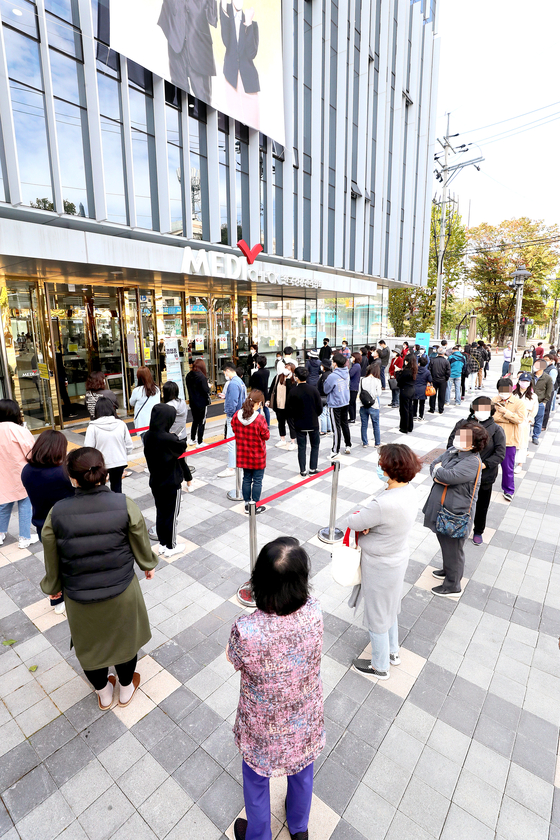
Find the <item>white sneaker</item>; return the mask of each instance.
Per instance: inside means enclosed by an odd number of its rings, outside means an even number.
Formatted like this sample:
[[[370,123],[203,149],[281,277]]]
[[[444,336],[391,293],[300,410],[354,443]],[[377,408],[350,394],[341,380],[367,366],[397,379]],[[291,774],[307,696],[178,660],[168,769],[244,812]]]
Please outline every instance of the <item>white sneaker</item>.
[[[293,441],[289,441],[291,442],[286,446],[287,451],[291,451],[295,449],[295,444]]]
[[[351,452],[351,448],[350,446],[346,446],[345,450],[345,454],[350,454]]]
[[[65,613],[66,611],[65,603],[64,601],[54,606],[54,613],[57,615],[61,615]]]
[[[27,549],[30,545],[35,544],[39,541],[39,537],[35,534],[28,539],[19,536],[18,544],[19,549]]]
[[[514,468],[514,474],[518,474],[522,472],[522,466],[523,465],[519,464]]]
[[[148,467],[144,468],[143,472],[147,474],[149,474],[149,472],[150,472],[148,468],[146,468]]]
[[[332,453],[328,456],[331,461],[334,460],[338,460],[340,456],[340,453]]]
[[[158,539],[155,525],[154,525],[148,530],[148,534],[150,538],[150,539],[154,539],[156,540]]]
[[[286,448],[286,442],[285,440],[280,440],[276,445],[275,444],[276,448]]]
[[[235,475],[235,468],[226,468],[226,469],[219,473],[217,475],[218,478],[222,478],[229,477]]]
[[[6,535],[6,533],[0,533],[0,544],[1,546],[4,542]]]
[[[185,548],[185,544],[181,544],[177,543],[175,547],[171,549],[165,548],[162,554],[165,558],[169,558],[175,556],[184,552]]]
[[[167,547],[161,544],[159,544],[155,546],[151,549],[157,554],[164,554],[165,551],[167,551]]]
[[[188,493],[192,493],[195,492],[195,488],[192,486],[187,485],[187,489],[186,487]]]

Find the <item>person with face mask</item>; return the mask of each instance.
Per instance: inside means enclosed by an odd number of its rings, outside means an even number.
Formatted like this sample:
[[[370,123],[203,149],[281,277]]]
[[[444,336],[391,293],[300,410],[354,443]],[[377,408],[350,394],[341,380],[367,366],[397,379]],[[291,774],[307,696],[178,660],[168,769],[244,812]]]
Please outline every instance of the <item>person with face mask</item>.
[[[526,402],[518,396],[513,395],[513,385],[510,378],[501,378],[498,382],[498,395],[491,400],[495,408],[494,420],[504,431],[506,438],[506,454],[502,463],[502,486],[503,496],[508,502],[512,500],[515,490],[514,472],[516,453],[522,442],[522,430],[527,420],[527,409]]]
[[[523,352],[520,362],[520,371],[525,372],[531,373],[533,366],[533,356],[532,351],[527,347]]]
[[[527,414],[526,422],[520,426],[520,435],[519,446],[516,452],[514,473],[520,473],[527,458],[528,450],[528,444],[530,435],[531,427],[534,423],[539,403],[533,389],[532,378],[531,374],[523,371],[519,375],[517,384],[512,394],[526,402]]]
[[[502,377],[504,377],[508,374],[510,365],[512,358],[512,353],[513,345],[512,341],[508,341],[506,346],[503,351]]]
[[[553,383],[551,378],[545,371],[548,364],[543,360],[537,360],[533,367],[533,389],[539,404],[533,428],[532,443],[538,446],[543,423],[547,402],[551,399],[553,390]]]
[[[286,363],[281,373],[274,378],[270,391],[270,399],[266,404],[272,408],[277,416],[280,439],[276,447],[291,450],[295,449],[296,443],[296,433],[293,419],[287,410],[287,402],[290,391],[296,384],[293,375],[295,368],[294,363]],[[287,423],[290,435],[290,441],[286,443],[286,423]]]
[[[225,395],[226,433],[227,438],[233,437],[231,422],[234,414],[241,409],[247,396],[247,390],[244,383],[237,373],[235,366],[231,363],[226,363],[223,368],[223,373],[227,383],[227,390]],[[235,475],[236,455],[235,440],[231,440],[227,445],[228,455],[228,466],[221,472],[217,474],[219,478]]]
[[[493,485],[498,473],[498,468],[506,455],[506,445],[505,434],[502,428],[495,423],[493,416],[495,410],[489,397],[482,396],[473,400],[467,420],[458,422],[449,437],[448,442],[448,448],[453,447],[455,438],[466,422],[478,422],[486,431],[489,439],[480,454],[482,465],[481,479],[474,517],[473,542],[477,546],[483,544],[483,535],[486,525],[486,519]]]
[[[382,483],[382,487],[372,500],[350,515],[346,522],[347,527],[358,532],[361,549],[361,583],[354,587],[349,602],[350,607],[359,607],[363,599],[364,609],[363,623],[369,632],[371,644],[371,659],[354,659],[353,669],[384,681],[390,678],[390,666],[399,666],[398,622],[404,579],[410,556],[409,536],[415,522],[418,510],[418,496],[415,488],[410,482],[422,467],[417,457],[407,445],[389,444],[381,447],[376,472]]]
[[[483,465],[479,455],[488,443],[488,432],[479,422],[467,421],[454,436],[452,446],[432,462],[430,470],[434,482],[424,508],[424,525],[436,534],[442,552],[443,568],[431,574],[442,583],[431,590],[433,594],[442,597],[458,597],[462,594],[461,585],[465,562],[464,547],[476,507]],[[450,515],[467,519],[466,528],[458,530],[446,527]]]

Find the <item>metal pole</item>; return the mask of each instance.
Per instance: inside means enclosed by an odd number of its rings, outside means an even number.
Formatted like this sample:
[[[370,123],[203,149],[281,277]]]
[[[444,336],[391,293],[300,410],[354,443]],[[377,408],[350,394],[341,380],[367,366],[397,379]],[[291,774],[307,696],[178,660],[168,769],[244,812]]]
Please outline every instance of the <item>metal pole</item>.
[[[438,341],[441,339],[441,314],[443,287],[443,278],[445,239],[446,211],[448,171],[449,131],[450,131],[449,124],[450,115],[448,113],[447,118],[447,131],[445,139],[444,156],[442,198],[442,202],[439,237],[438,260],[438,269],[435,308],[434,339]]]
[[[343,531],[335,527],[336,517],[336,507],[338,488],[338,479],[340,468],[340,462],[335,461],[333,465],[334,467],[331,492],[331,501],[329,522],[329,526],[324,528],[320,529],[317,536],[321,541],[329,544],[333,544],[339,542],[343,539],[344,535]]]
[[[509,371],[512,375],[514,371],[514,365],[518,342],[519,332],[519,325],[522,308],[523,290],[524,286],[523,281],[517,281],[516,298],[516,305],[513,338],[511,361],[509,367]]]
[[[241,490],[242,480],[242,468],[236,466],[236,473],[235,477],[236,479],[236,483],[235,490],[231,490],[227,492],[227,498],[233,501],[241,501],[243,498]]]
[[[250,569],[252,574],[257,558],[257,536],[256,513],[257,502],[251,501],[248,503],[249,513],[249,545]],[[251,581],[249,580],[240,586],[237,592],[238,601],[246,608],[255,608],[256,604],[253,598],[251,587]]]

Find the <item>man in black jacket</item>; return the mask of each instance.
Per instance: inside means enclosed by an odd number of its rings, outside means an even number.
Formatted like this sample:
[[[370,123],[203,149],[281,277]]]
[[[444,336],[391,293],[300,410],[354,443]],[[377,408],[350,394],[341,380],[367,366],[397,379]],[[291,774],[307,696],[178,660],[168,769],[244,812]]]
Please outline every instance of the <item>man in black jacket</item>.
[[[321,398],[317,388],[307,384],[308,372],[305,367],[299,366],[295,371],[294,377],[297,384],[297,388],[293,388],[289,391],[286,407],[288,415],[293,418],[297,436],[298,448],[298,458],[301,476],[306,476],[306,443],[309,434],[311,449],[309,475],[317,474],[317,469],[320,439],[319,430],[319,418],[323,409]]]
[[[380,340],[378,343],[379,346],[377,352],[378,352],[378,356],[381,362],[381,367],[380,371],[381,377],[381,384],[384,391],[386,387],[386,370],[390,362],[390,351],[386,344],[385,340]]]
[[[329,345],[329,339],[324,337],[323,342],[323,347],[319,351],[319,358],[321,362],[326,359],[330,361],[332,354],[332,349]]]
[[[449,361],[446,355],[444,346],[440,345],[437,350],[437,355],[431,358],[429,364],[430,371],[432,375],[433,384],[437,394],[429,398],[429,413],[435,413],[436,396],[438,403],[438,410],[441,415],[444,410],[447,382],[450,377],[451,370]]]
[[[482,396],[473,400],[467,419],[459,421],[455,426],[449,437],[447,447],[453,446],[455,435],[465,422],[474,421],[478,422],[488,433],[488,442],[480,454],[483,466],[474,519],[473,543],[480,546],[483,542],[482,536],[486,526],[486,519],[493,485],[498,473],[498,469],[506,454],[506,442],[504,430],[494,421],[493,416],[495,409],[489,397]]]
[[[539,439],[543,424],[547,401],[552,398],[553,386],[552,378],[545,372],[547,364],[544,360],[537,360],[533,367],[533,386],[534,392],[537,397],[539,405],[535,419],[533,429],[532,444],[539,445]]]

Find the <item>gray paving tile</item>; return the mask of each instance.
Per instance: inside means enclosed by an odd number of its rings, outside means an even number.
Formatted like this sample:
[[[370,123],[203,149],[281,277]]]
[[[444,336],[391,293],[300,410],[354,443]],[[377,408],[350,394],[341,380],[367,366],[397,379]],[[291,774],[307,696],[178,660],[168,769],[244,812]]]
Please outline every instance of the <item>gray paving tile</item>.
[[[2,794],[3,801],[14,823],[19,821],[56,791],[56,785],[44,766],[40,765],[25,775]]]
[[[27,773],[39,764],[37,755],[28,742],[25,741],[3,755],[0,759],[0,792],[11,786]]]
[[[392,758],[385,754],[378,752],[369,767],[363,778],[363,783],[365,784],[391,804],[397,808],[410,780],[412,771],[403,767],[395,762]],[[329,802],[326,798],[324,801]]]
[[[471,742],[469,737],[451,727],[442,721],[438,720],[435,724],[427,742],[429,746],[456,763],[462,764],[469,748]]]
[[[417,682],[412,688],[408,696],[408,700],[432,716],[437,717],[445,700],[446,695],[429,685]]]
[[[199,672],[201,668],[200,664],[188,653],[180,658],[175,660],[167,666],[167,670],[180,681],[184,683],[188,681],[192,677]]]
[[[376,752],[375,748],[366,742],[356,736],[351,731],[346,731],[336,745],[332,754],[338,758],[342,766],[354,775],[361,778],[370,764]]]
[[[204,703],[201,703],[181,721],[180,727],[199,745],[204,741],[223,723],[223,719],[218,715]]]
[[[373,688],[373,684],[362,676],[354,671],[348,671],[337,684],[337,689],[355,701],[360,704],[369,696]]]
[[[155,759],[150,753],[146,753],[133,765],[118,778],[118,786],[137,809],[168,777],[168,773]]]
[[[116,740],[127,731],[126,726],[113,713],[105,713],[102,717],[95,721],[86,728],[81,731],[80,735],[95,754],[99,753]]]
[[[421,754],[424,746],[422,742],[397,727],[393,727],[388,732],[379,749],[380,752],[389,756],[397,763],[412,773]]]
[[[118,836],[119,840],[156,840],[156,835],[136,811],[118,830]],[[60,840],[66,840],[63,834]]]
[[[404,701],[400,696],[375,684],[373,688],[363,704],[366,708],[371,708],[375,713],[392,721],[400,710]]]
[[[518,734],[515,741],[515,744],[511,758],[517,764],[547,782],[552,783],[554,780],[556,763],[555,754],[546,749],[535,749],[535,745],[531,739],[522,734]]]
[[[477,740],[507,758],[511,758],[515,739],[515,733],[511,730],[507,729],[496,721],[488,717],[484,714],[481,714],[478,721],[473,737]]]
[[[544,750],[551,750],[556,753],[558,742],[558,727],[523,709],[521,712],[518,728],[518,733],[527,737],[533,741],[535,745]]]
[[[439,714],[439,719],[443,721],[459,731],[470,737],[473,735],[479,716],[479,712],[467,703],[449,695],[445,700]]]
[[[448,799],[451,799],[461,770],[461,765],[447,758],[427,745],[423,751],[417,764],[414,770],[414,775],[422,781],[432,787]]]
[[[226,769],[230,763],[239,753],[233,737],[231,724],[224,722],[201,744],[204,749],[222,768]],[[188,737],[184,732],[184,738]]]
[[[362,783],[356,791],[344,815],[346,821],[365,837],[369,840],[384,840],[387,832],[395,814],[395,807]]]
[[[37,732],[33,734],[29,740],[31,744],[37,753],[40,759],[44,759],[63,746],[76,736],[76,730],[70,723],[65,716],[60,716]]]
[[[197,805],[193,805],[167,836],[165,840],[185,840],[185,838],[196,838],[196,840],[218,840],[223,836],[221,831],[214,825]]]
[[[519,803],[547,821],[551,819],[553,799],[555,790],[553,785],[544,781],[518,765],[512,763],[506,786],[505,792],[510,798]]]
[[[126,771],[131,767],[144,755],[146,751],[144,747],[134,736],[131,732],[127,731],[111,745],[104,750],[98,755],[98,759],[115,781]]]
[[[166,668],[170,663],[183,656],[185,652],[181,646],[174,641],[170,640],[154,650],[151,654],[152,658],[156,660],[161,665]]]
[[[223,771],[221,766],[209,756],[207,752],[202,748],[198,748],[185,760],[173,774],[173,777],[189,795],[193,801],[197,801],[202,795],[207,790]]]
[[[508,776],[510,765],[509,760],[477,741],[473,740],[470,745],[464,764],[464,768],[480,778],[484,783],[493,787],[502,792],[504,791]]]
[[[178,729],[177,725],[160,708],[156,707],[129,730],[149,751],[159,741],[172,732]]]
[[[462,701],[470,706],[479,712],[482,708],[486,697],[486,692],[478,686],[460,676],[457,675],[449,691],[449,695]]]
[[[517,728],[521,712],[519,707],[489,692],[486,697],[482,710],[484,715],[491,718],[505,727],[515,731]]]
[[[505,840],[525,840],[529,837],[533,840],[548,840],[548,823],[508,796],[504,795],[497,826],[497,834]]]
[[[475,840],[494,840],[495,835],[493,830],[469,813],[465,811],[456,804],[452,803],[449,811],[443,831],[441,835],[441,840]]]
[[[337,757],[333,756],[327,759],[315,777],[314,788],[315,793],[337,813],[342,815],[354,793],[359,783],[357,776],[349,772]]]
[[[359,832],[351,825],[343,819],[341,819],[335,828],[331,836],[330,840],[365,840],[364,835]]]
[[[362,707],[356,714],[349,724],[348,728],[353,734],[362,739],[371,746],[377,748],[381,743],[390,728],[390,721],[378,715],[367,708]]]
[[[413,776],[400,803],[399,810],[435,837],[439,836],[446,818],[450,804],[449,800],[434,789],[423,782],[417,777]]]
[[[11,818],[4,804],[0,800],[0,837],[2,837],[12,830],[15,835],[15,830],[13,827],[13,823]]]
[[[160,709],[174,721],[178,723],[191,711],[200,704],[200,700],[194,693],[184,686],[181,686],[159,704]]]
[[[494,831],[496,824],[503,794],[495,788],[486,784],[482,779],[467,770],[462,770],[453,797],[453,802]]]
[[[134,809],[132,805],[117,786],[113,785],[88,808],[82,813],[78,819],[90,840],[110,840],[118,830],[134,813]]]
[[[325,715],[342,727],[346,727],[359,708],[359,703],[353,700],[341,691],[336,688],[328,695],[324,703],[324,707]]]
[[[80,732],[92,724],[104,714],[99,708],[96,694],[90,694],[77,703],[65,712],[65,715],[77,731]]]
[[[45,764],[56,783],[60,787],[80,771],[93,760],[94,756],[88,745],[78,735],[46,759]]]
[[[426,743],[436,722],[436,718],[421,709],[410,702],[406,701],[403,705],[395,721],[396,725],[423,743]]]
[[[211,821],[220,829],[224,831],[238,815],[243,807],[243,799],[242,788],[227,772],[223,772],[208,791],[201,797],[197,804]]]
[[[94,760],[87,765],[62,786],[61,792],[77,817],[87,808],[113,784],[112,778],[98,761]]]
[[[58,790],[22,819],[17,825],[17,832],[21,840],[52,840],[56,837],[68,826],[73,822],[74,817],[68,805],[60,792]]]

